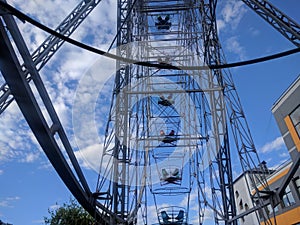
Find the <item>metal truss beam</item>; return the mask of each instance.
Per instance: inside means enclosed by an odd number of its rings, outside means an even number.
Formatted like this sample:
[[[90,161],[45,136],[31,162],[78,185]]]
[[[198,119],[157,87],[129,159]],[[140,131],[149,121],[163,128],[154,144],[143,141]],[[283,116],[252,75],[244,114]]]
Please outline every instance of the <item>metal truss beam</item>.
[[[84,20],[102,0],[89,0],[91,1],[82,0],[74,9],[60,24],[55,30],[57,32],[68,37],[73,33]],[[37,70],[40,71],[43,67],[58,50],[62,45],[64,41],[52,35],[50,35],[31,55],[31,57]],[[5,83],[0,86],[0,114],[4,112],[7,107],[8,107],[12,101],[13,103],[14,97],[10,91],[10,87]],[[5,6],[5,1],[1,0],[0,3],[0,16],[1,14],[5,15],[11,13],[6,11]],[[26,77],[27,82],[30,82],[32,78],[28,71],[24,71],[24,77]]]
[[[254,171],[258,171],[257,167],[260,163],[246,119],[230,72],[225,70],[212,70],[214,78],[219,86],[223,88],[224,101],[215,97],[216,100],[215,109],[219,115],[219,119],[216,117],[215,121],[221,124],[221,116],[220,112],[225,109],[225,101],[226,103],[226,111],[233,135],[234,140],[239,156],[243,172],[249,171],[251,183],[247,185],[248,187],[248,192],[251,193],[251,187],[255,187],[257,181],[268,190],[267,182],[265,178],[261,176],[257,176]],[[237,224],[237,220],[233,220],[236,216],[236,211],[234,197],[231,164],[228,135],[228,129],[227,125],[223,125],[224,133],[223,145],[220,145],[220,150],[217,157],[217,162],[219,170],[220,182],[220,190],[223,202],[224,215],[226,215],[225,224]],[[208,0],[203,2],[203,6],[201,10],[203,21],[202,23],[204,35],[204,54],[207,65],[216,65],[226,63],[218,37],[216,26],[215,11],[217,0]],[[263,207],[264,203],[261,198],[257,206]],[[219,220],[216,214],[215,219],[215,223],[218,224]],[[257,187],[256,190],[259,196]]]
[[[218,153],[216,157],[216,161],[212,163],[210,167],[211,173],[215,173],[214,163],[218,169],[219,173],[218,176],[220,180],[216,182],[215,187],[212,187],[212,194],[215,199],[212,207],[217,208],[217,195],[221,195],[223,214],[223,218],[222,219],[217,215],[215,215],[215,224],[219,224],[219,220],[223,220],[225,224],[237,224],[237,221],[227,222],[236,215],[236,212],[233,191],[233,180],[232,173],[230,152],[228,134],[228,129],[226,123],[226,114],[224,94],[225,85],[223,79],[223,75],[220,69],[211,70],[210,88],[220,87],[223,89],[218,92],[212,92],[210,101],[212,106],[212,116],[214,127],[214,131],[216,134],[216,146]],[[202,18],[202,27],[204,35],[203,39],[204,45],[204,59],[206,64],[211,65],[217,65],[222,63],[221,54],[221,48],[217,33],[216,20],[216,8],[217,0],[202,0],[200,11]],[[211,174],[211,176],[217,176],[212,174]]]
[[[112,201],[113,205],[113,213],[127,221],[131,220],[131,224],[136,223],[135,219],[137,215],[133,215],[129,208],[130,202],[135,199],[129,199],[130,192],[133,192],[132,188],[137,192],[136,187],[132,187],[131,187],[129,180],[130,174],[128,173],[130,164],[131,151],[129,143],[129,107],[129,98],[127,94],[122,91],[130,82],[130,66],[123,62],[116,61],[117,71],[115,82],[114,96],[116,105],[116,111],[114,112],[116,116],[115,127],[115,144],[113,156],[114,158],[113,175],[116,180],[113,184],[113,197]],[[128,0],[118,0],[117,5],[118,18],[117,23],[117,29],[119,32],[117,36],[117,54],[120,56],[129,58],[131,54],[130,49],[125,45],[132,42],[132,28],[133,24],[132,17],[132,9],[136,1]],[[137,213],[137,208],[134,212]]]
[[[1,72],[7,83],[0,86],[0,115],[8,106],[15,99],[34,134],[56,171],[69,189],[79,202],[90,214],[95,215],[101,224],[135,224],[137,211],[142,198],[144,187],[139,190],[128,185],[128,178],[130,149],[127,144],[130,117],[128,109],[129,103],[128,94],[120,90],[130,83],[130,66],[122,62],[117,62],[118,71],[116,77],[113,97],[116,105],[115,114],[109,116],[115,118],[114,146],[112,155],[114,159],[113,168],[114,183],[113,181],[109,207],[102,205],[96,198],[97,193],[92,194],[82,172],[44,86],[38,72],[48,61],[62,45],[63,41],[53,36],[49,36],[39,48],[30,55],[18,29],[12,17],[1,6],[4,0],[0,0],[0,10],[3,20],[0,20],[0,50],[0,66]],[[213,109],[212,116],[215,132],[219,138],[216,142],[218,153],[216,159],[211,165],[211,181],[213,176],[218,179],[216,183],[212,182],[213,203],[210,207],[215,209],[215,225],[221,221],[228,225],[237,225],[237,219],[243,215],[237,216],[234,202],[233,183],[225,103],[227,103],[227,112],[244,172],[250,170],[250,179],[254,185],[254,180],[260,179],[262,185],[267,184],[263,178],[255,176],[251,171],[257,170],[256,166],[259,161],[241,105],[230,74],[215,68],[211,73],[210,87],[212,91],[210,100]],[[201,0],[200,13],[202,17],[202,22],[205,62],[209,65],[216,65],[226,63],[221,54],[221,47],[217,33],[215,9],[218,0]],[[300,47],[300,26],[265,0],[241,0],[295,45]],[[131,42],[133,38],[133,20],[129,18],[130,11],[136,1],[132,0],[118,0],[118,29],[120,33],[117,37],[118,55],[125,57],[130,57],[130,50],[121,46]],[[101,0],[83,0],[58,27],[56,31],[66,36],[70,36]],[[29,85],[32,79],[53,123],[48,125],[46,120]],[[287,177],[277,192],[274,192],[274,204],[277,204],[285,189],[300,163],[299,159],[291,169]],[[25,64],[20,64],[8,36],[5,26],[9,29],[21,56]],[[59,137],[70,158],[73,170],[65,158],[56,140],[55,135]],[[129,192],[137,192],[139,197],[135,201],[136,208],[129,210]],[[263,200],[251,210],[265,206]],[[260,195],[257,187],[255,195]],[[218,202],[221,195],[222,206]],[[157,13],[166,9],[158,9]],[[97,209],[103,210],[101,215]],[[267,186],[264,186],[266,191],[269,191]],[[219,207],[222,211],[218,212]]]
[[[300,25],[292,19],[286,15],[273,5],[271,3],[266,0],[242,0],[247,6],[253,10],[267,22],[272,26],[291,42],[298,47],[300,47]]]
[[[1,21],[0,27],[1,31],[0,48],[1,46],[0,57],[0,63],[1,72],[7,82],[11,86],[11,90],[15,97],[16,101],[20,108],[25,118],[42,148],[44,150],[50,161],[60,176],[64,181],[66,185],[78,200],[90,213],[94,214],[95,209],[92,208],[90,202],[91,193],[86,192],[77,180],[59,148],[59,147],[53,135],[57,132],[52,129],[56,125],[49,127],[40,109],[31,89],[23,75],[21,67],[8,38],[4,27]]]
[[[137,209],[139,206],[138,201],[140,195],[137,190],[137,186],[131,186],[131,181],[129,180],[132,175],[128,172],[133,163],[132,154],[129,143],[129,124],[128,122],[130,119],[128,94],[122,91],[130,82],[130,65],[121,61],[117,61],[116,66],[117,70],[115,79],[109,118],[107,123],[104,144],[105,153],[103,154],[103,158],[108,157],[112,162],[109,169],[111,172],[105,175],[100,172],[101,176],[99,177],[100,181],[96,190],[100,192],[104,190],[110,192],[107,201],[103,204],[112,211],[114,215],[110,219],[110,224],[118,224],[117,217],[121,218],[129,224],[136,224]],[[136,1],[126,0],[117,0],[117,34],[116,39],[117,51],[117,55],[125,58],[131,55],[130,49],[125,45],[132,41],[132,10]],[[132,207],[132,202],[135,202],[135,206]],[[137,193],[133,197],[132,193]]]
[[[57,115],[41,79],[35,67],[29,52],[13,18],[11,15],[5,15],[0,22],[0,69],[3,76],[7,83],[11,88],[11,92],[14,96],[28,124],[51,163],[67,187],[82,206],[102,224],[108,224],[109,218],[101,215],[97,208],[107,213],[105,214],[110,216],[114,214],[98,202],[96,200],[91,192],[83,174],[70,144]],[[31,75],[34,84],[51,120],[48,124],[32,90],[24,74],[24,69]],[[9,28],[10,34],[14,41],[22,59],[24,60],[24,64],[20,65],[19,61],[3,23],[5,21],[5,26]],[[66,151],[71,162],[72,168],[62,153],[62,148]],[[121,218],[115,217],[119,221],[124,222]],[[58,140],[63,144],[60,148]]]
[[[257,167],[260,163],[260,162],[243,110],[230,72],[225,70],[213,70],[216,78],[220,86],[224,88],[223,91],[226,103],[226,109],[231,128],[243,171],[243,172],[249,172],[250,182],[247,186],[250,194],[253,186],[259,201],[256,203],[253,195],[253,204],[259,206],[256,208],[262,208],[266,205],[257,187],[258,185],[262,185],[268,192],[269,190],[266,179],[263,175],[258,175],[254,172],[262,169]],[[203,3],[204,7],[200,11],[205,14],[203,18],[204,23],[203,27],[205,35],[204,38],[205,55],[207,64],[212,65],[216,65],[226,63],[217,34],[215,24],[214,25],[215,17],[214,10],[209,11],[216,8],[216,0],[210,0],[209,3]],[[223,206],[225,210],[224,214],[226,215],[225,224],[237,224],[235,213],[235,209],[233,187],[231,166],[230,159],[230,153],[228,144],[228,132],[227,130],[224,140],[224,146],[219,153],[218,157],[220,174],[220,183],[225,186],[228,185],[228,190],[221,190],[223,201]],[[265,223],[269,225],[269,217],[265,215]],[[218,224],[218,220],[216,215],[215,223]],[[233,208],[231,209],[229,204],[231,204]],[[227,207],[230,211],[226,212]],[[204,20],[208,17],[207,21]]]
[[[61,124],[53,106],[45,88],[41,79],[37,71],[33,65],[31,58],[24,41],[21,36],[21,34],[18,29],[17,25],[11,15],[7,15],[2,17],[5,22],[6,26],[10,31],[11,36],[12,36],[21,55],[24,60],[24,64],[21,68],[22,72],[27,71],[27,73],[34,77],[34,82],[37,88],[38,92],[39,92],[47,110],[48,110],[53,123],[52,127],[53,132],[59,132],[62,137],[64,145],[68,147],[66,149],[70,157],[71,161],[76,160],[73,154],[72,149],[66,135],[63,130]],[[85,180],[80,168],[78,164],[73,164],[75,165],[75,169],[78,173],[81,181],[86,191],[90,192],[89,188]],[[7,79],[6,74],[2,75]],[[13,84],[16,85],[17,83]],[[26,81],[25,77],[24,78]]]
[[[285,176],[281,184],[277,189],[276,187],[276,191],[272,193],[271,199],[271,203],[274,207],[279,204],[282,200],[282,198],[284,195],[286,189],[295,174],[299,168],[300,164],[300,152],[297,153],[298,156],[296,161],[294,161],[291,167],[288,172]]]

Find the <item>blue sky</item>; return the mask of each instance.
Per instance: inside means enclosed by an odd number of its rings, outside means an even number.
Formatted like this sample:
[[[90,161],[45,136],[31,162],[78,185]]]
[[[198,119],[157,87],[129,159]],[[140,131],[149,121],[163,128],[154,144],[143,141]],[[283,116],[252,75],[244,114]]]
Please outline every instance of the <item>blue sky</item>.
[[[43,224],[43,217],[48,215],[47,209],[61,205],[70,198],[70,193],[51,166],[24,120],[17,106],[14,102],[0,117],[0,181],[1,185],[0,198],[0,220],[17,225]],[[275,167],[289,158],[271,111],[272,105],[295,79],[299,73],[299,66],[300,54],[293,55],[267,62],[235,68],[231,69],[234,79],[251,131],[255,143],[261,159],[266,161],[270,167]],[[218,12],[218,20],[220,39],[228,62],[233,62],[250,59],[272,54],[291,49],[295,47],[264,21],[239,1],[220,1]],[[76,87],[81,77],[95,61],[104,59],[70,45],[66,43],[41,72],[42,77],[73,146],[78,144],[73,136],[72,107],[76,92]],[[83,41],[104,50],[108,48],[115,33],[115,1],[103,0],[85,22],[78,29],[72,37],[77,40]],[[54,29],[78,3],[74,0],[52,0],[38,1],[10,0],[8,2]],[[20,24],[20,28],[31,52],[37,48],[48,35],[28,24]],[[292,18],[300,23],[300,16],[298,11],[300,7],[300,0],[272,0],[271,2]],[[84,163],[81,155],[77,154],[93,191],[98,175]],[[87,148],[86,157],[92,157]],[[4,81],[0,76],[1,85]],[[106,121],[101,121],[100,126]]]

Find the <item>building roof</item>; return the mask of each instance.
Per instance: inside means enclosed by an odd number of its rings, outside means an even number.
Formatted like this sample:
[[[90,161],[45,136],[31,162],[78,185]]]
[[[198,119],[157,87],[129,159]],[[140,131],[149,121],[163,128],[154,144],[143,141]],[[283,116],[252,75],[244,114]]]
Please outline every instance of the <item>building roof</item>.
[[[287,160],[282,164],[277,167],[278,168],[272,169],[268,169],[267,171],[263,171],[259,169],[253,170],[252,173],[259,174],[263,174],[263,172],[266,176],[267,181],[269,179],[273,176],[277,174],[283,172],[281,171],[291,166],[292,161],[291,160]],[[252,171],[248,170],[241,174],[236,178],[234,179],[233,183],[235,183],[240,179],[246,174],[250,173]]]
[[[283,100],[285,100],[293,91],[296,87],[300,86],[300,73],[298,76],[292,83],[283,93],[276,101],[273,105],[272,108],[272,112],[274,112]]]

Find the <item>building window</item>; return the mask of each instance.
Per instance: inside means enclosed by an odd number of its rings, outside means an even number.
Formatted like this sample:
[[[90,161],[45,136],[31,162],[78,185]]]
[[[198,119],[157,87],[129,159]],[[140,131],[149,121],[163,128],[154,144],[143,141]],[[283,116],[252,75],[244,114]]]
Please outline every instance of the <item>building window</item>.
[[[294,184],[298,193],[298,197],[300,198],[300,177],[296,177],[294,181]]]
[[[274,209],[271,205],[272,204],[268,204],[266,208],[265,209],[267,215],[268,215],[278,212],[278,207],[277,205]]]
[[[292,194],[290,189],[288,185],[283,196],[282,201],[284,206],[287,207],[291,205],[295,204],[295,201]]]
[[[272,207],[269,203],[265,208],[266,214],[269,215],[272,213]]]
[[[258,209],[259,217],[260,219],[264,218],[263,207],[262,207]],[[258,200],[255,202],[257,206],[258,205],[260,204]]]
[[[279,209],[279,205],[278,205],[273,209],[275,213],[277,213]]]
[[[244,209],[243,208],[243,202],[244,201],[240,200],[239,205],[240,210]]]
[[[299,138],[300,136],[300,104],[290,115],[291,120],[297,132]]]

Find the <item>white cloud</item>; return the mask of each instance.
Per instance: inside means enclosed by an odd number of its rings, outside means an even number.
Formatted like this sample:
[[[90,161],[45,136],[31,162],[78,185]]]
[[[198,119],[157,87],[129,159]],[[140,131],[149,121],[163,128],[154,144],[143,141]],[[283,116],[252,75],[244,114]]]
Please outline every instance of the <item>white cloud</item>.
[[[257,29],[253,27],[250,27],[249,30],[250,34],[255,37],[259,35],[260,34],[260,30]]]
[[[274,140],[270,142],[265,144],[265,145],[261,147],[260,152],[265,153],[267,153],[275,151],[281,149],[284,145],[284,141],[282,137],[280,137],[282,136],[278,137]]]
[[[20,200],[20,197],[16,196],[12,197],[7,197],[3,200],[0,201],[0,207],[11,208],[15,207],[13,205],[16,201]]]
[[[72,106],[78,82],[85,73],[97,56],[94,54],[65,43],[62,47],[47,64],[40,73],[53,104],[66,131],[72,145],[75,146],[72,128]],[[34,162],[40,157],[40,147],[25,121],[16,104],[14,102],[1,116],[1,122],[0,127],[1,131],[0,138],[0,161],[7,161],[16,160],[20,162]],[[84,40],[88,44],[94,45],[105,50],[110,43],[115,32],[116,10],[116,1],[102,1],[76,30],[72,37],[79,41]],[[56,0],[34,1],[26,2],[23,0],[12,0],[9,3],[46,25],[54,28],[74,9],[78,2],[74,0]],[[26,42],[30,52],[33,52],[45,39],[49,35],[28,23],[22,23],[17,20],[22,34]],[[49,126],[52,121],[48,118]],[[45,116],[46,115],[44,107],[42,107]],[[91,92],[96,90],[89,89]],[[98,18],[106,18],[101,20]],[[0,82],[3,83],[3,78]],[[88,140],[90,138],[84,137]]]
[[[39,158],[39,155],[35,153],[30,152],[30,154],[29,152],[26,156],[25,154],[25,158],[21,159],[21,162],[31,163],[35,161]]]
[[[222,30],[226,27],[226,24],[224,20],[218,19],[217,20],[217,27],[219,31]]]
[[[246,52],[244,47],[239,43],[239,41],[238,37],[234,36],[229,38],[228,38],[225,43],[225,46],[228,51],[238,55],[240,60],[245,60],[246,56]]]
[[[170,207],[170,205],[168,204],[162,204],[155,206],[156,205],[151,205],[147,207],[147,214],[148,220],[148,224],[157,224],[158,222],[158,213],[160,213],[156,210],[159,209]]]
[[[212,221],[214,218],[214,214],[213,210],[208,207],[206,207],[204,212],[204,216],[203,221],[205,221],[204,224],[210,224],[209,221]],[[198,213],[196,214],[195,214],[191,216],[190,217],[190,221],[188,221],[192,224],[199,224],[199,217]]]
[[[283,152],[285,153],[281,153],[279,156],[282,158],[288,158],[289,157],[289,153],[287,152]]]
[[[49,210],[51,211],[59,209],[61,206],[58,204],[53,205],[49,206]]]
[[[52,28],[56,28],[61,22],[71,11],[77,3],[73,0],[67,0],[63,1],[59,0],[53,1],[49,0],[41,1],[34,0],[36,1],[13,0],[13,1],[8,2],[26,14],[32,17],[42,23]],[[25,40],[28,45],[30,52],[36,49],[45,39],[48,35],[44,32],[36,28],[28,23],[23,23],[18,21],[20,29]]]
[[[0,161],[5,162],[15,160],[21,162],[28,162],[28,161],[32,162],[37,159],[40,153],[40,148],[34,137],[32,133],[29,129],[27,124],[20,111],[15,103],[12,103],[0,117],[1,121],[0,126],[1,133],[0,134],[0,149],[1,147],[0,156]]]
[[[222,8],[220,13],[221,17],[221,18],[218,19],[218,25],[220,25],[219,30],[222,29],[226,28],[226,29],[230,28],[232,29],[236,29],[244,15],[247,10],[246,9],[245,5],[242,1],[230,0],[225,2],[225,5],[222,5]]]
[[[43,220],[33,220],[32,223],[37,224],[44,224],[45,221]]]
[[[198,202],[198,194],[196,190],[193,191],[193,192],[188,195],[188,193],[186,196],[181,202],[179,205],[183,207],[187,207],[188,202],[190,202],[190,205],[196,206]],[[194,210],[196,210],[199,208],[197,207],[198,208]]]
[[[95,144],[75,152],[75,155],[81,164],[83,166],[88,169],[92,169],[96,171],[97,172],[99,172],[99,168],[100,164],[101,156],[103,152],[102,149],[103,149],[103,145],[101,144]],[[104,165],[103,165],[104,167],[106,166]]]
[[[157,217],[157,213],[156,206],[154,205],[149,206],[147,207],[147,211],[148,215],[147,214],[148,219],[148,223],[151,224],[157,224],[158,221]]]
[[[233,0],[229,0],[220,3],[220,12],[217,14],[220,15],[217,19],[217,23],[218,29],[219,32],[223,32],[231,35],[232,31],[238,30],[237,29],[244,15],[247,11],[245,4],[241,1]],[[243,60],[246,58],[245,55],[245,51],[244,47],[240,44],[239,39],[237,36],[232,36],[225,40],[225,46],[226,50],[230,52],[238,55],[239,59],[239,60]]]

